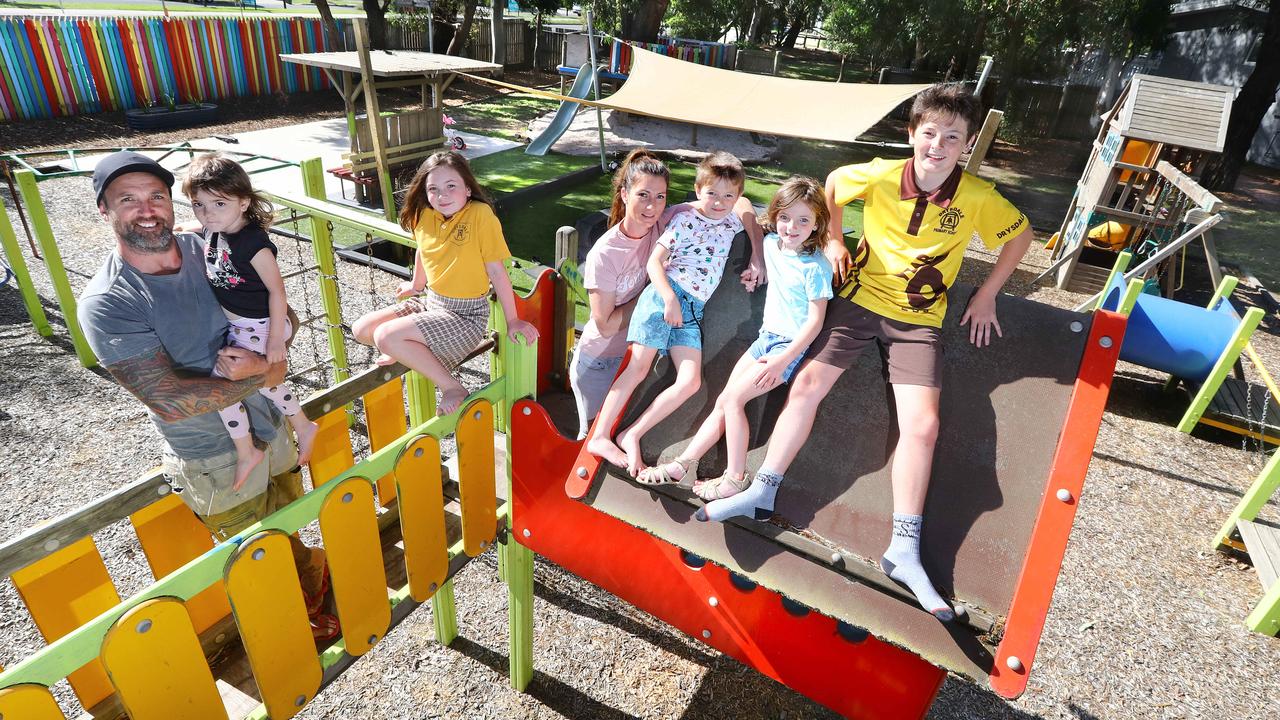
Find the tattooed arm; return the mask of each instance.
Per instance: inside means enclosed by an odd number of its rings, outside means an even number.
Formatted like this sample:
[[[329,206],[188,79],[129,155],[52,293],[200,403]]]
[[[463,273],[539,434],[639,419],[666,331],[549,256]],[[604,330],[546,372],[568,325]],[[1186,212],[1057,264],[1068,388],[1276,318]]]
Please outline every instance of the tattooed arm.
[[[105,368],[120,385],[132,393],[162,420],[171,422],[219,410],[248,396],[262,386],[263,375],[254,375],[241,380],[229,380],[215,377],[177,374],[171,359],[162,347],[153,352],[120,361]]]

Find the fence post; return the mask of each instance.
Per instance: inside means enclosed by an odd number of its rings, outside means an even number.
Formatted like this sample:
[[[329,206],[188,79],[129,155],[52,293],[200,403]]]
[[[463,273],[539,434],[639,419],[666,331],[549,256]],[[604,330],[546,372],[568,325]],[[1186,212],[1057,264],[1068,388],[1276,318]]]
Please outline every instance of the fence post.
[[[501,545],[499,550],[509,594],[509,667],[510,681],[513,688],[524,692],[532,678],[533,670],[533,591],[534,557],[532,551],[519,543],[513,510],[515,496],[512,475],[512,440],[510,431],[511,423],[507,415],[506,468],[509,534],[506,543]],[[526,346],[523,341],[511,341],[504,333],[498,339],[499,355],[503,361],[504,405],[508,414],[520,398],[535,396],[537,384],[537,342]]]
[[[52,335],[52,330],[34,287],[31,277],[11,223],[2,203],[0,203],[0,241],[21,294],[25,308],[34,327],[41,336],[48,337]]]
[[[342,321],[332,238],[327,222],[313,216],[310,220],[311,224],[312,249],[319,269],[318,281],[322,305],[326,318],[326,333],[334,367],[333,379],[336,384],[350,377],[344,337],[341,330]],[[326,202],[322,160],[317,157],[303,161],[300,166],[305,195]]]
[[[34,172],[24,168],[13,175],[22,201],[28,209],[32,228],[40,247],[62,313],[80,363],[85,367],[97,366],[97,359],[87,342],[77,318],[77,306],[59,250],[52,232]]]

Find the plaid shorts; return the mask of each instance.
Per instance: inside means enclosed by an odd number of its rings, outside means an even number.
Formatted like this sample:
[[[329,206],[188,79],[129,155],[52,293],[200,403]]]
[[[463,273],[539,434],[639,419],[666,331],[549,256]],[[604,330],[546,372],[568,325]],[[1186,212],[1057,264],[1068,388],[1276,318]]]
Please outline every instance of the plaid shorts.
[[[448,369],[456,368],[485,338],[489,314],[489,300],[487,295],[476,298],[462,299],[443,296],[428,289],[424,295],[404,300],[395,307],[395,314],[399,317],[413,316],[416,327],[436,358]]]

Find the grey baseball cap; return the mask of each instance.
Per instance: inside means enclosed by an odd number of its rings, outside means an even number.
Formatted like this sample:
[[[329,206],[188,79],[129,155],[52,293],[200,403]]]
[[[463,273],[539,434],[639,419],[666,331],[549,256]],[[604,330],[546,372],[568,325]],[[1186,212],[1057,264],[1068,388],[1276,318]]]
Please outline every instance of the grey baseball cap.
[[[104,191],[114,179],[121,175],[136,172],[144,172],[154,175],[163,181],[171,189],[175,180],[174,175],[153,159],[134,151],[118,151],[107,156],[97,163],[93,175],[93,185],[97,204],[102,203]]]

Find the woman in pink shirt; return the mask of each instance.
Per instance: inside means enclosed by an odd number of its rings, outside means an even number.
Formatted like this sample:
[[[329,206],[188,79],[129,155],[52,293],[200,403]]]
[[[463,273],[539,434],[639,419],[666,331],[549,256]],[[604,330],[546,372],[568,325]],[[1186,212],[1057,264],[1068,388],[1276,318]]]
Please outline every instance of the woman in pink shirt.
[[[590,305],[590,316],[577,345],[569,372],[579,417],[578,439],[585,437],[621,364],[627,348],[626,332],[636,299],[647,282],[646,264],[661,230],[660,220],[666,205],[670,171],[657,156],[646,150],[636,149],[629,154],[613,176],[614,194],[608,228],[589,251],[581,270]]]

